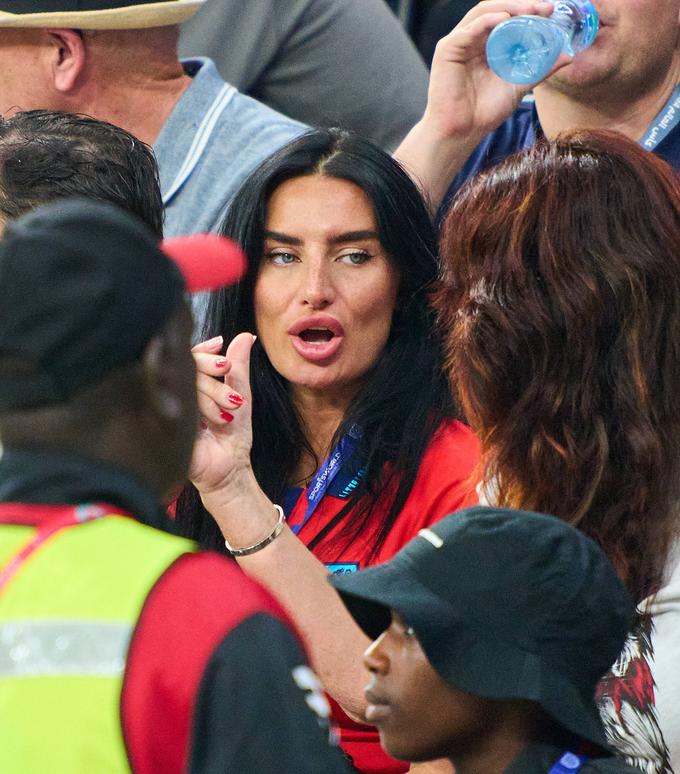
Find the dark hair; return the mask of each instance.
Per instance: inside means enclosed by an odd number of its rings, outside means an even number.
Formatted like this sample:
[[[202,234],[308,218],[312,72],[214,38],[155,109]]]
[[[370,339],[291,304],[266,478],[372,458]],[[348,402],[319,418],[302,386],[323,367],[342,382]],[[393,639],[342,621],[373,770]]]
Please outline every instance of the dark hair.
[[[579,527],[603,547],[638,600],[658,587],[677,520],[680,488],[680,186],[676,173],[663,161],[615,132],[574,132],[514,156],[468,183],[459,193],[444,224],[441,253],[445,267],[435,303],[446,338],[447,363],[452,384],[468,420],[481,438],[485,466],[484,477],[498,505],[552,513]]]
[[[336,433],[335,442],[355,424],[362,430],[357,456],[365,470],[362,479],[337,518],[312,542],[317,543],[341,523],[341,536],[349,541],[376,522],[373,509],[380,494],[382,515],[375,531],[374,552],[381,546],[413,486],[422,455],[443,418],[452,414],[449,395],[441,364],[441,349],[427,297],[437,272],[434,231],[424,201],[411,179],[392,158],[366,140],[343,131],[331,129],[309,131],[266,160],[246,181],[229,210],[221,231],[242,245],[249,258],[249,271],[241,284],[212,296],[204,338],[222,334],[227,342],[241,330],[255,331],[253,289],[263,251],[267,201],[274,190],[286,180],[307,175],[322,175],[352,182],[363,190],[373,205],[381,244],[400,274],[399,298],[387,344]],[[275,371],[259,342],[254,346],[251,369],[253,392],[253,433],[252,466],[261,488],[275,502],[281,502],[303,449],[313,454],[289,395],[288,382]],[[188,488],[178,502],[178,519],[184,523],[187,534],[212,547],[223,548],[223,541],[211,517],[205,513],[195,492]]]
[[[42,204],[61,198],[80,196],[113,203],[141,218],[158,236],[162,236],[163,210],[155,158],[150,147],[119,127],[82,115],[39,110],[18,113],[8,119],[0,119],[0,213],[7,218],[13,219]]]

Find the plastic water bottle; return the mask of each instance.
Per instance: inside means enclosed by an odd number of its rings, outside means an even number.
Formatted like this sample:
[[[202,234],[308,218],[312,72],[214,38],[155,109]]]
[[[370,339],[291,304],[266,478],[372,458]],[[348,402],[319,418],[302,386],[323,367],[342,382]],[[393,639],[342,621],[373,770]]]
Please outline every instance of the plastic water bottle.
[[[512,17],[495,28],[487,40],[486,53],[488,65],[501,79],[514,84],[529,85],[543,80],[550,71],[562,51],[572,56],[586,48],[594,41],[598,28],[598,15],[590,0],[558,0],[550,17],[528,15]]]

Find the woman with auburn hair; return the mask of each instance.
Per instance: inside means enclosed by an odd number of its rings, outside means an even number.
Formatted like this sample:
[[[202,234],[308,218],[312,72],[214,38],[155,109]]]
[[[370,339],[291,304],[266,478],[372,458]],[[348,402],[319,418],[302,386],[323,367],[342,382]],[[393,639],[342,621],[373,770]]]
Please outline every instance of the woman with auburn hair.
[[[660,159],[617,133],[601,131],[572,133],[512,157],[469,182],[458,195],[444,224],[441,245],[444,266],[434,302],[446,339],[446,356],[452,387],[482,445],[483,496],[497,505],[553,513],[581,529],[602,546],[646,614],[613,672],[602,686],[601,705],[612,743],[646,771],[666,771],[669,759],[680,765],[680,724],[676,718],[680,691],[676,668],[663,670],[680,655],[680,572],[669,556],[677,534],[680,497],[680,184],[675,172]]]
[[[199,434],[192,469],[192,483],[178,500],[177,517],[185,533],[216,549],[233,553],[244,570],[277,594],[308,639],[313,663],[332,698],[342,746],[359,771],[386,774],[408,771],[408,765],[388,758],[381,750],[376,729],[355,723],[337,707],[369,722],[362,690],[367,679],[360,658],[368,643],[327,581],[328,573],[348,573],[389,558],[424,527],[477,499],[472,476],[479,458],[479,445],[471,430],[457,420],[443,370],[442,349],[428,295],[438,273],[435,233],[422,197],[410,178],[389,155],[357,136],[333,129],[311,131],[277,152],[254,172],[236,197],[223,225],[223,232],[243,246],[250,264],[241,284],[212,296],[205,336],[213,338],[195,348],[203,429]]]

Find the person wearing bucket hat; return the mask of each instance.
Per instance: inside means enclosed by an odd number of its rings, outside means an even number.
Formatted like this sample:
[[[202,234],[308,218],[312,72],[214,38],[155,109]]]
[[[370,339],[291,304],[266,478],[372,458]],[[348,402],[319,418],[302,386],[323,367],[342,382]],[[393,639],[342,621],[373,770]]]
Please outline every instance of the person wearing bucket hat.
[[[246,267],[241,249],[221,237],[195,235],[163,242],[136,217],[110,204],[72,198],[48,204],[7,223],[0,245],[0,438],[4,447],[0,465],[0,765],[3,774],[121,772],[168,774],[188,772],[345,771],[342,759],[320,727],[327,709],[296,632],[276,600],[224,558],[197,551],[194,543],[179,537],[161,504],[186,477],[198,420],[193,359],[190,353],[191,317],[184,296],[187,290],[211,289],[236,281]]]
[[[213,63],[205,57],[179,61],[177,53],[179,23],[193,15],[205,0],[0,0],[0,70],[4,74],[0,86],[0,111],[44,109],[81,113],[114,123],[154,147],[159,166],[161,187],[166,213],[165,232],[168,236],[216,230],[226,207],[245,177],[259,162],[302,131],[302,125],[242,94],[221,79]]]
[[[363,658],[371,676],[366,692],[369,718],[378,726],[383,746],[395,757],[415,761],[449,758],[458,774],[565,774],[569,772],[637,772],[610,754],[593,696],[598,680],[618,656],[633,617],[633,601],[600,548],[586,536],[555,517],[535,513],[477,506],[450,516],[421,532],[389,562],[354,574],[330,578],[357,624],[374,640]]]

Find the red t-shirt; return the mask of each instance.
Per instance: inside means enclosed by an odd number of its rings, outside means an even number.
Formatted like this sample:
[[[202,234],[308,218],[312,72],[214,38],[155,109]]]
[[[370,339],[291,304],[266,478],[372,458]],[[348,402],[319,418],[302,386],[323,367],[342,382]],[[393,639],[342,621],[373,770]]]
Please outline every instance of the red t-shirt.
[[[475,471],[478,465],[480,452],[478,439],[468,427],[457,421],[448,421],[439,428],[425,452],[411,492],[402,510],[377,554],[369,559],[374,536],[371,529],[347,546],[345,540],[337,541],[337,533],[342,530],[342,523],[331,530],[312,550],[313,554],[333,572],[350,572],[388,560],[421,530],[447,515],[477,502]],[[394,760],[385,754],[380,746],[377,731],[372,727],[355,723],[332,701],[335,720],[340,729],[341,746],[353,758],[355,767],[366,774],[395,774],[408,771],[409,765]],[[346,504],[346,500],[326,495],[318,505],[312,516],[297,535],[307,546]],[[288,524],[294,526],[302,522],[307,504],[305,489],[288,516]],[[375,511],[380,512],[379,502]]]

